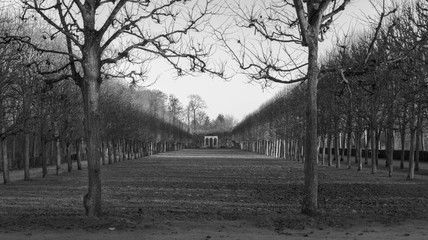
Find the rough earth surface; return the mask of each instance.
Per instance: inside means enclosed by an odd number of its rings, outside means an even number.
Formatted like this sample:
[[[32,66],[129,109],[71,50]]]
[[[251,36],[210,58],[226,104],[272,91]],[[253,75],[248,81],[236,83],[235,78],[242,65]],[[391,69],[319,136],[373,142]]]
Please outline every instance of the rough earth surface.
[[[103,216],[98,219],[89,219],[84,216],[82,197],[85,193],[87,184],[87,170],[51,175],[46,178],[35,178],[31,181],[16,181],[0,187],[0,239],[206,239],[398,239],[428,239],[428,175],[416,175],[416,180],[408,181],[404,171],[396,171],[391,179],[381,166],[377,174],[371,174],[368,166],[361,172],[357,172],[355,166],[351,169],[322,166],[319,170],[319,214],[311,217],[300,214],[300,206],[303,184],[303,164],[235,150],[181,150],[103,166],[102,174],[103,188]]]

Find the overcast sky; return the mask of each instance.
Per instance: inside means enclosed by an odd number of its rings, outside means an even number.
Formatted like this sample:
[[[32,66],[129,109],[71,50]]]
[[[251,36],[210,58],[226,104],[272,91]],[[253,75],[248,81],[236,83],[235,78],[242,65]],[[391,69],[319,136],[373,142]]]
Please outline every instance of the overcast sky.
[[[212,78],[207,75],[201,75],[197,77],[183,77],[176,79],[173,77],[175,73],[168,65],[163,66],[161,62],[156,62],[156,66],[151,66],[151,73],[147,82],[153,82],[158,76],[158,81],[148,88],[153,89],[157,89],[167,94],[175,94],[185,106],[188,101],[187,96],[191,94],[198,94],[205,100],[208,107],[205,111],[212,120],[219,114],[232,115],[238,120],[242,120],[246,115],[256,110],[262,104],[274,96],[284,85],[277,84],[270,88],[264,89],[258,84],[250,84],[245,76],[241,75],[237,75],[228,82],[219,78]],[[340,15],[335,23],[335,29],[340,29],[345,31],[349,28],[353,29],[364,25],[362,14],[376,14],[373,8],[368,2],[368,0],[353,0],[346,10]],[[325,42],[321,44],[320,54],[328,48],[335,37],[333,33],[329,33]]]

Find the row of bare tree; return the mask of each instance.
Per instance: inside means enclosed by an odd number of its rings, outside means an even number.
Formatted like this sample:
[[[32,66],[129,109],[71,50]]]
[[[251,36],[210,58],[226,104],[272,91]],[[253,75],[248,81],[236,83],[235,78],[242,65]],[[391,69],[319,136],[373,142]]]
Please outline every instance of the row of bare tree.
[[[72,81],[66,80],[53,84],[47,84],[44,77],[37,72],[43,63],[57,69],[61,64],[61,57],[39,52],[33,48],[18,42],[7,42],[3,40],[0,44],[0,147],[2,163],[1,167],[4,183],[10,182],[9,169],[24,169],[24,180],[30,180],[30,168],[41,167],[43,176],[47,174],[49,165],[56,165],[56,173],[60,173],[61,163],[68,162],[68,171],[71,171],[73,159],[77,162],[77,168],[81,169],[81,162],[86,159],[86,144],[84,140],[84,119],[82,105],[82,96],[77,85]],[[164,93],[157,91],[139,89],[135,86],[131,87],[114,79],[110,79],[101,87],[100,112],[100,123],[98,131],[102,140],[101,150],[102,164],[111,163],[134,157],[182,148],[190,139],[186,125],[171,112]],[[3,14],[0,19],[0,27],[1,35],[15,34],[19,33],[31,37],[36,41],[39,36],[41,45],[44,39],[38,33],[43,31],[35,25],[31,28],[20,24],[15,20]]]
[[[420,151],[422,147],[423,133],[427,118],[428,96],[427,92],[428,80],[428,58],[427,54],[428,38],[428,29],[426,23],[428,19],[427,2],[419,1],[413,5],[395,6],[394,10],[382,15],[382,21],[371,31],[345,38],[327,55],[321,61],[321,73],[318,86],[318,148],[330,150],[320,150],[319,163],[331,165],[334,158],[337,168],[347,152],[347,166],[351,167],[351,153],[354,148],[359,171],[363,166],[363,152],[367,163],[369,148],[371,153],[371,169],[374,174],[378,164],[379,148],[384,142],[389,173],[392,177],[394,149],[398,146],[401,151],[400,168],[404,168],[405,150],[409,150],[408,159],[409,163],[408,179],[414,179],[414,172],[419,169]],[[283,149],[280,156],[287,156],[286,153],[300,152],[296,156],[304,154],[305,130],[307,122],[305,120],[305,93],[306,82],[287,89],[241,122],[233,131],[235,138],[242,142],[242,147],[249,150],[270,154],[270,144]],[[358,65],[365,61],[367,65]],[[368,56],[368,48],[371,52]]]

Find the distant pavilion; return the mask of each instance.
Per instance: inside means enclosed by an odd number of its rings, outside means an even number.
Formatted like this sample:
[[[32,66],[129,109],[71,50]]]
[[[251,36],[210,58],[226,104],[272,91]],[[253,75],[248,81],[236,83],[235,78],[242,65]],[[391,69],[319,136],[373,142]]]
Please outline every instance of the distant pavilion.
[[[215,136],[207,135],[205,136],[204,137],[204,146],[202,147],[207,148],[218,148],[219,146],[218,136]]]

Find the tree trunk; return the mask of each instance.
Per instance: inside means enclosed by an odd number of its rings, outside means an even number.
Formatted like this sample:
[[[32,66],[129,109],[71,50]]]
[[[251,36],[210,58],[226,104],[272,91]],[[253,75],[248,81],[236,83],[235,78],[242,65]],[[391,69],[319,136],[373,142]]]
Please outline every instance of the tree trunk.
[[[358,171],[362,171],[363,163],[361,155],[361,137],[362,135],[360,131],[358,129],[355,133],[355,140],[356,152],[355,157],[358,164],[357,172]]]
[[[92,217],[97,217],[101,215],[101,178],[100,155],[99,148],[100,148],[99,125],[99,121],[100,117],[99,112],[100,76],[101,76],[99,71],[100,67],[98,58],[98,54],[89,51],[86,61],[88,61],[82,65],[84,66],[85,78],[80,87],[83,95],[84,113],[84,122],[85,128],[88,169],[88,191],[84,197],[84,204],[86,211],[86,215]]]
[[[32,150],[32,161],[31,166],[36,167],[37,150],[37,141],[38,139],[35,132],[33,133]]]
[[[1,152],[3,168],[2,167],[3,173],[4,184],[6,184],[10,182],[9,168],[9,164],[7,152],[7,138],[1,138],[0,141]]]
[[[377,170],[376,165],[376,146],[375,148],[376,142],[376,131],[374,127],[372,125],[370,129],[371,139],[371,172],[372,174],[376,173]]]
[[[70,148],[71,145],[67,140],[66,145],[66,156],[67,162],[68,172],[71,172],[72,170],[72,162],[71,155],[70,151],[71,153]]]
[[[340,136],[341,136],[341,145],[340,150],[341,148],[341,154],[340,161],[344,161],[345,155],[345,151],[346,147],[345,149],[346,141],[346,136],[344,132],[342,132]]]
[[[348,169],[351,169],[351,164],[352,148],[351,144],[352,140],[352,131],[348,131],[347,136],[346,148],[347,150],[347,161]]]
[[[43,178],[47,176],[47,159],[46,148],[46,144],[44,139],[43,134],[41,134],[40,147],[40,156],[42,163],[42,176]]]
[[[56,145],[55,147],[56,144],[54,140],[52,142],[51,140],[50,149],[50,156],[49,160],[50,158],[49,164],[54,164],[52,163],[56,162],[56,154],[55,156]]]
[[[368,165],[368,153],[369,143],[371,140],[371,133],[370,135],[366,129],[365,134],[366,138],[365,139],[365,159],[364,164],[367,165]]]
[[[326,141],[325,136],[324,134],[321,138],[322,147],[321,150],[322,148],[321,159],[321,164],[324,165],[325,165],[325,157],[326,145]]]
[[[56,121],[54,124],[55,132],[56,154],[56,173],[58,176],[60,171],[61,165],[61,149],[59,135],[59,129],[58,124]]]
[[[24,138],[24,181],[29,181],[30,179],[30,135],[29,133],[25,133]]]
[[[411,122],[410,131],[410,137],[409,142],[410,140],[409,158],[409,166],[407,179],[409,180],[413,180],[414,178],[414,151],[415,133],[416,131],[412,125],[413,125]]]
[[[416,131],[416,135],[415,152],[415,170],[416,172],[419,171],[419,167],[420,149],[421,138],[422,124],[422,118],[420,117],[418,117],[418,121]],[[419,115],[422,113],[418,113]]]
[[[101,159],[102,165],[105,165],[106,163],[105,148],[106,150],[105,146],[105,142],[103,141],[101,141],[101,146],[100,150],[101,154]]]
[[[113,155],[114,163],[117,163],[118,161],[118,155],[117,150],[118,146],[117,148],[117,143],[116,141],[112,141],[112,145]]]
[[[334,139],[334,157],[336,161],[336,168],[340,168],[340,154],[339,150],[340,146],[340,135],[337,127],[337,123],[336,122],[336,127]]]
[[[82,140],[78,139],[80,140],[77,140],[75,144],[76,146],[76,154],[77,168],[78,170],[82,170],[82,163],[81,165],[82,157]]]
[[[30,133],[27,131],[30,129],[29,122],[30,115],[31,101],[32,95],[31,95],[26,87],[25,87],[21,90],[23,90],[23,113],[27,120],[25,122],[24,126],[26,130],[24,133],[24,181],[28,181],[31,180],[30,177]]]
[[[405,152],[405,128],[404,126],[400,128],[400,134],[401,146],[401,150],[400,165],[400,169],[404,169]]]
[[[308,55],[307,87],[307,96],[306,126],[305,149],[304,178],[304,186],[303,195],[302,212],[305,214],[312,215],[317,212],[318,186],[318,174],[316,162],[317,154],[317,116],[318,112],[317,107],[317,95],[318,75],[319,71],[318,66],[318,39],[319,23],[310,23],[314,25],[308,27],[307,31]],[[312,21],[311,16],[308,21]]]
[[[121,139],[123,140],[120,140],[120,145],[119,145],[120,147],[121,161],[126,161],[127,159],[127,146],[125,140]]]
[[[388,128],[386,131],[387,136],[386,137],[386,152],[388,167],[388,176],[391,177],[392,177],[393,169],[393,161],[394,143],[394,131],[392,128]]]
[[[409,143],[410,141],[409,158],[409,164],[407,180],[413,180],[414,178],[414,156],[415,134],[417,126],[416,120],[417,121],[415,114],[416,108],[415,104],[413,103],[411,107],[410,125],[409,126],[410,132],[410,136]]]
[[[20,161],[21,160],[17,161],[16,156],[16,135],[12,135],[12,151],[11,155],[12,154],[11,158],[9,162],[9,166],[10,170],[12,167],[12,169],[16,166],[19,170],[20,168]]]
[[[376,135],[375,150],[374,154],[375,158],[376,167],[379,166],[379,154],[380,140],[381,134],[382,132],[380,128],[379,131],[375,131]]]
[[[110,141],[107,142],[108,146],[107,144],[108,150],[108,164],[113,164],[113,156],[112,151],[113,149],[112,142]]]
[[[126,148],[127,146],[126,141],[127,140],[123,139],[122,144],[122,159],[123,161],[128,160],[126,153]]]
[[[328,140],[327,146],[328,144],[327,149],[328,147],[327,159],[328,161],[327,162],[328,166],[332,166],[333,162],[332,164],[332,134],[330,134],[329,133],[328,138],[327,142]]]

